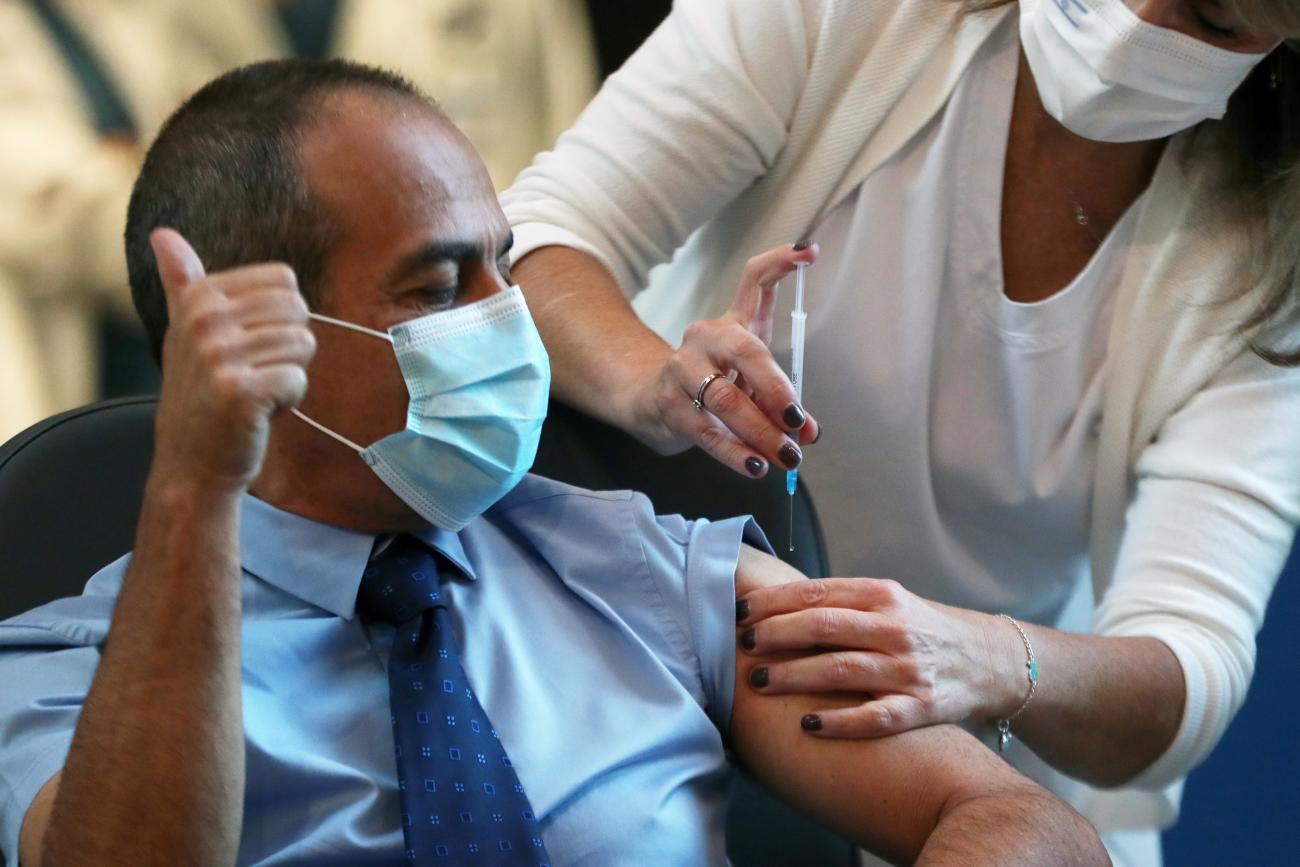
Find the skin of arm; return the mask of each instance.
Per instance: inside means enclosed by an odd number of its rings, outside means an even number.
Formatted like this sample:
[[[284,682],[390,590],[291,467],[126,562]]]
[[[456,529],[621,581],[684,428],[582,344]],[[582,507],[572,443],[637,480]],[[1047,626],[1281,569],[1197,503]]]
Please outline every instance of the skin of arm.
[[[736,695],[730,739],[742,762],[769,788],[817,820],[897,863],[929,864],[1072,865],[1109,864],[1109,860],[1094,829],[1072,809],[1035,784],[1021,776],[967,734],[951,726],[934,726],[879,740],[851,741],[811,737],[799,724],[804,714],[831,706],[847,707],[852,703],[843,696],[761,695],[746,685],[757,660],[738,653]],[[745,546],[736,573],[738,596],[762,587],[805,580],[801,574],[772,557]]]
[[[135,547],[96,674],[85,701],[64,768],[44,786],[25,817],[19,842],[23,867],[109,864],[230,865],[236,857],[241,832],[245,766],[241,696],[239,524],[240,498],[261,467],[271,415],[301,400],[314,341],[306,325],[306,309],[291,271],[283,265],[256,265],[206,277],[194,251],[176,233],[161,229],[153,235],[171,318],[163,353],[164,383],[156,421],[157,443],[144,498]]]

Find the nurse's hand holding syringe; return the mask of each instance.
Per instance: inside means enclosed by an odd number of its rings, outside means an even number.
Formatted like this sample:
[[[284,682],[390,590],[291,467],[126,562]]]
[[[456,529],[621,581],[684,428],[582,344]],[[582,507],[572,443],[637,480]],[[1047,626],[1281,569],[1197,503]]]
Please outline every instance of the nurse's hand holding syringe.
[[[646,360],[663,366],[651,381],[651,393],[634,396],[642,408],[636,431],[642,439],[665,454],[696,445],[745,476],[764,477],[772,463],[781,471],[796,469],[802,459],[801,447],[819,439],[821,429],[815,419],[805,412],[790,379],[768,349],[773,333],[778,282],[795,272],[798,265],[815,262],[817,246],[784,244],[748,261],[731,307],[718,318],[693,322],[685,331],[681,345],[661,362]]]

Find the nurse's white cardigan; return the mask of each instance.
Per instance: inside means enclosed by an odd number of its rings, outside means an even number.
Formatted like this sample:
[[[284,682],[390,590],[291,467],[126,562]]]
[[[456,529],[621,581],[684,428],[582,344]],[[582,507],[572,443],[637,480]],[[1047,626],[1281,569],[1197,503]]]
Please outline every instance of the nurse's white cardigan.
[[[641,51],[616,75],[554,152],[541,155],[502,199],[518,238],[514,257],[555,242],[585,250],[603,262],[629,296],[648,286],[638,306],[652,326],[674,345],[688,322],[726,309],[748,256],[803,236],[939,110],[980,43],[1012,8],[964,18],[951,0],[693,0],[681,3]],[[1091,793],[1079,807],[1101,830],[1140,829],[1174,821],[1182,777],[1211,751],[1243,700],[1255,665],[1254,637],[1300,518],[1300,372],[1274,369],[1251,355],[1231,329],[1252,299],[1230,297],[1246,267],[1243,233],[1218,221],[1224,211],[1208,192],[1207,166],[1184,140],[1173,142],[1162,160],[1144,203],[1117,296],[1092,509],[1091,548],[1098,634],[1156,636],[1174,651],[1185,673],[1188,705],[1173,746],[1126,790]]]

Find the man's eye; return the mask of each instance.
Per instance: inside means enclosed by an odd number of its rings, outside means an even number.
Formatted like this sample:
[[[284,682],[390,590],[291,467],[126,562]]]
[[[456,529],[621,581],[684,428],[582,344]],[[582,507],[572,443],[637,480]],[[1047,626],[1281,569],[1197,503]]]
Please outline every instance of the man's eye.
[[[453,304],[458,294],[458,287],[454,285],[421,287],[415,290],[415,295],[420,298],[422,304],[429,307],[447,307]]]

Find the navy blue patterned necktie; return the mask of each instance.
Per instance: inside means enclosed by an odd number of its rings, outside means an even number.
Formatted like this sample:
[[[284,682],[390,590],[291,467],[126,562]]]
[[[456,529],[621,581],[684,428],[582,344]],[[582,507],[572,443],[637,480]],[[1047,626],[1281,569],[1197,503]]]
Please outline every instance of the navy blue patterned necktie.
[[[441,585],[437,556],[416,538],[401,534],[366,567],[356,606],[362,617],[386,621],[396,627],[389,667],[390,695],[407,860],[422,864],[461,864],[547,867],[549,861],[533,810],[496,732],[469,685],[458,656],[454,628]]]

